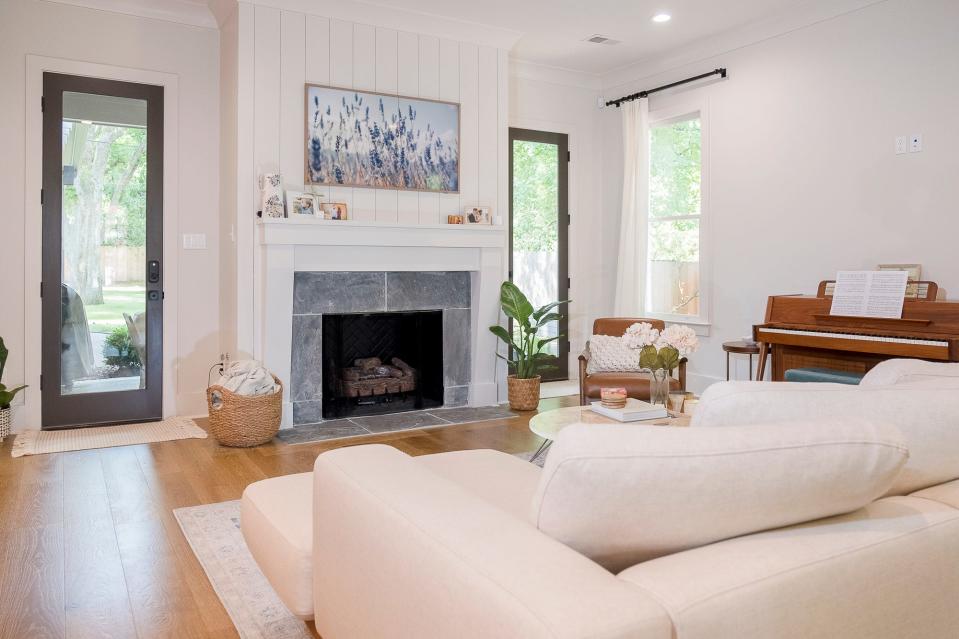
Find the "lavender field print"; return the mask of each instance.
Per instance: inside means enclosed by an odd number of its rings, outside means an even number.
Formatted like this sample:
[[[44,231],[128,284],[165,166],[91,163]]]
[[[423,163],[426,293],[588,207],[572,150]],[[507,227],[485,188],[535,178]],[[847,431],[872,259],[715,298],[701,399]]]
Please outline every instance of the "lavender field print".
[[[441,192],[459,192],[459,108],[457,104],[311,85],[306,86],[307,121],[306,178],[308,183]]]

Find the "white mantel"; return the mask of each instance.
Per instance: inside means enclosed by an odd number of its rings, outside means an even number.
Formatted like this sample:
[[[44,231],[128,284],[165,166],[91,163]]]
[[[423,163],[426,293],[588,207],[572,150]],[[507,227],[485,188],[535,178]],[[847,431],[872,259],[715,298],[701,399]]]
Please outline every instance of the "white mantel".
[[[276,219],[257,222],[257,235],[260,248],[256,267],[255,312],[256,356],[284,382],[283,427],[292,425],[292,408],[289,391],[291,368],[294,272],[299,271],[466,271],[471,273],[471,360],[470,406],[492,405],[498,402],[498,379],[503,373],[495,357],[496,339],[486,328],[499,322],[498,289],[506,275],[507,235],[503,226],[459,225],[405,225],[360,221],[339,221],[308,219]]]

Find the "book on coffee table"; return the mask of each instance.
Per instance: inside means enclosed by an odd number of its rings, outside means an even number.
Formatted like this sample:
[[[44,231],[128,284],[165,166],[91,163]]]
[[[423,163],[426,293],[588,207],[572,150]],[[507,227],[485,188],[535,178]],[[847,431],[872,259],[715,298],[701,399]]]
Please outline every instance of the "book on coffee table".
[[[665,406],[660,405],[656,405],[632,398],[628,398],[626,404],[623,408],[610,408],[603,406],[601,402],[592,402],[590,407],[593,412],[623,422],[630,422],[664,418],[668,416]]]

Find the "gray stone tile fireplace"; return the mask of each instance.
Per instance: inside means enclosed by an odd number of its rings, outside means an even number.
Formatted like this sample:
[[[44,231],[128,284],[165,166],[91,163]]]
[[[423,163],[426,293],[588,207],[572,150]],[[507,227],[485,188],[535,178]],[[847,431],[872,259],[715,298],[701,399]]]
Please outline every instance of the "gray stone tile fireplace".
[[[464,271],[385,271],[371,272],[349,271],[298,271],[294,273],[293,292],[290,393],[293,409],[293,425],[323,422],[323,316],[331,314],[364,313],[391,313],[407,311],[442,311],[442,349],[443,405],[447,407],[465,406],[469,400],[471,361],[471,273]]]

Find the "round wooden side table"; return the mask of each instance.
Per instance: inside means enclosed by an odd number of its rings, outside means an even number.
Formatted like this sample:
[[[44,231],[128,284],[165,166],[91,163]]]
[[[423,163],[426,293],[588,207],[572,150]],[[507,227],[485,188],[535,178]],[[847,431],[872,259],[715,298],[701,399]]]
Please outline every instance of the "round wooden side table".
[[[749,376],[750,382],[753,378],[753,355],[760,355],[760,345],[756,342],[743,340],[727,341],[722,344],[722,348],[726,354],[726,376],[727,382],[730,378],[730,354],[745,354],[749,356]]]

